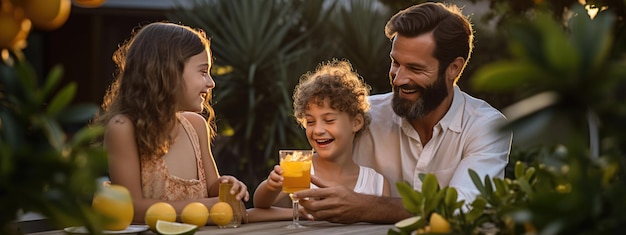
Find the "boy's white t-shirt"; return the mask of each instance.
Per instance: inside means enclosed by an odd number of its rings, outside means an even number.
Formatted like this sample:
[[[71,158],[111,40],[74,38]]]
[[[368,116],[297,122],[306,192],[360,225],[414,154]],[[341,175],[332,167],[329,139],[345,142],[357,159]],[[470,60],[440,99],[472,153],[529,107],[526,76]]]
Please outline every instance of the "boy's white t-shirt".
[[[383,192],[384,181],[384,177],[380,174],[371,168],[362,166],[359,166],[359,175],[355,186],[353,190],[358,193],[368,194],[371,195],[382,196]],[[315,171],[312,163],[311,166],[311,175],[315,175]],[[310,188],[318,188],[317,186],[311,183]]]

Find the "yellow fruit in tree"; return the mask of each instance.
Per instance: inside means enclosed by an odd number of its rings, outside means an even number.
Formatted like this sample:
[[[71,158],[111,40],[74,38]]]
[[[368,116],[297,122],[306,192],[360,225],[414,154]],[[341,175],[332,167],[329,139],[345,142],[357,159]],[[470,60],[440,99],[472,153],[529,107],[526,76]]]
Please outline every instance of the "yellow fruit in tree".
[[[429,224],[431,233],[447,233],[451,232],[451,230],[449,222],[439,214],[437,213],[433,213],[430,218]]]
[[[106,0],[73,0],[74,4],[80,7],[91,8],[99,7],[100,6],[105,3]]]
[[[209,216],[210,216],[212,222],[219,226],[223,226],[229,224],[233,217],[233,210],[229,204],[225,202],[218,202],[212,206],[210,210]]]
[[[131,224],[134,214],[134,210],[131,196],[129,191],[124,186],[112,184],[114,185],[100,187],[100,188],[95,194],[92,203],[92,207],[94,211],[107,217],[109,220],[104,222],[104,230],[124,230]]]
[[[156,232],[156,224],[158,220],[168,221],[171,222],[175,222],[177,217],[176,211],[172,205],[166,202],[157,202],[152,205],[146,210],[145,217],[145,222],[153,232]]]
[[[58,28],[64,24],[67,20],[69,18],[71,6],[71,0],[24,0],[23,3],[23,8],[26,15],[32,22],[35,27],[45,30],[53,30]]]
[[[23,11],[15,9],[10,11],[0,11],[0,49],[4,48],[17,49],[23,49],[26,45],[26,39],[30,31],[31,27],[31,21],[24,17]]]
[[[208,220],[209,215],[209,211],[205,205],[199,202],[192,202],[184,207],[181,213],[181,221],[184,223],[191,224],[195,225],[199,227],[205,226]]]

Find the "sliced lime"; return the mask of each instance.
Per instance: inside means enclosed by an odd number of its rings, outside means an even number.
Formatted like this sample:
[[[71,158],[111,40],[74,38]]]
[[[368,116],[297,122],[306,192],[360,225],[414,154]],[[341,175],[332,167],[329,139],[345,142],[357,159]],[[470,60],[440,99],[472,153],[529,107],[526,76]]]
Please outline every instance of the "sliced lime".
[[[171,222],[162,220],[157,220],[156,225],[156,230],[158,234],[165,235],[192,235],[196,232],[198,227],[195,225],[175,222]]]
[[[413,231],[424,225],[425,225],[425,220],[422,219],[421,216],[412,216],[414,217],[407,218],[398,222],[394,224],[395,226],[396,227],[404,231]]]

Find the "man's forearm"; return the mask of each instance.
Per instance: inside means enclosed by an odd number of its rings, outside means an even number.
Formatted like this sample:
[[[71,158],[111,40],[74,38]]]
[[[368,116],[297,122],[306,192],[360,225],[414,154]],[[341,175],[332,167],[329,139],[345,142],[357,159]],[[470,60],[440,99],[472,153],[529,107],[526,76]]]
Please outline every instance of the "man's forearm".
[[[361,207],[364,209],[362,214],[363,218],[361,220],[365,222],[384,224],[389,224],[397,222],[401,220],[412,216],[403,206],[401,198],[391,197],[368,196],[365,201],[365,206]]]

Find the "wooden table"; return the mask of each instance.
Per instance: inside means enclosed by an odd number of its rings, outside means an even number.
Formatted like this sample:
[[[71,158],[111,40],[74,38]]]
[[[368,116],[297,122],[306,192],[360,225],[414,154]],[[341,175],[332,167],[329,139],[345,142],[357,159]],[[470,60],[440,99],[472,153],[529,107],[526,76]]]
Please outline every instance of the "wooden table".
[[[331,223],[322,221],[301,221],[300,223],[308,228],[300,229],[288,229],[283,227],[291,223],[291,221],[279,221],[275,222],[263,222],[243,224],[238,228],[232,228],[220,229],[215,226],[206,226],[199,229],[195,234],[200,235],[240,234],[276,235],[287,234],[296,234],[300,235],[315,234],[322,234],[333,235],[337,234],[342,235],[356,234],[363,235],[374,234],[378,235],[383,234],[387,234],[387,231],[394,226],[392,225],[384,225],[364,223],[348,224],[349,225]],[[67,235],[63,230],[52,230],[54,231],[49,231],[27,234],[30,235]],[[151,235],[155,233],[148,231],[140,234]]]

